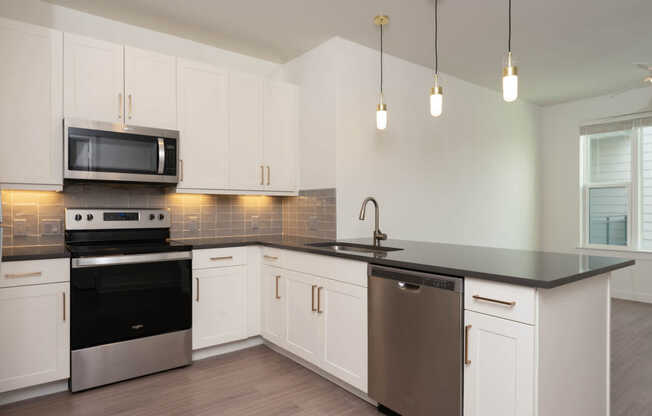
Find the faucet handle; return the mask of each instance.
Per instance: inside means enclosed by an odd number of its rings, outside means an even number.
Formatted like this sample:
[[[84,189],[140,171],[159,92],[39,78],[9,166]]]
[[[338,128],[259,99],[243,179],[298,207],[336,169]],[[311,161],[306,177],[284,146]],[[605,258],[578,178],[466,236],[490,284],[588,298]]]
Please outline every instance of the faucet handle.
[[[375,240],[387,240],[388,237],[386,233],[383,233],[379,230],[374,233]]]

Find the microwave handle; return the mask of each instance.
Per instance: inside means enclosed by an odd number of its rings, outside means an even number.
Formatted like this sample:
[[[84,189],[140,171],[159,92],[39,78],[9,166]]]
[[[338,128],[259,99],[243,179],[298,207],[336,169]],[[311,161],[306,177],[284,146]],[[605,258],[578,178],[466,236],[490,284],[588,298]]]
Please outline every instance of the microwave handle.
[[[158,138],[158,174],[161,175],[164,173],[165,161],[165,152],[164,139],[162,138]]]

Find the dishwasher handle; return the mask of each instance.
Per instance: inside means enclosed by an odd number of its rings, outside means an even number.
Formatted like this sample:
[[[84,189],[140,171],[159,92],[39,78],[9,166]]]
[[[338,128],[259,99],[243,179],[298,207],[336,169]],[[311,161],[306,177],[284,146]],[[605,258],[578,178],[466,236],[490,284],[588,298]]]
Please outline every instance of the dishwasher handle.
[[[368,270],[368,276],[371,278],[383,278],[397,281],[397,285],[400,289],[405,290],[417,291],[423,286],[430,288],[452,291],[459,293],[463,293],[464,281],[462,277],[447,276],[443,275],[412,271],[408,270],[374,265],[369,265]]]

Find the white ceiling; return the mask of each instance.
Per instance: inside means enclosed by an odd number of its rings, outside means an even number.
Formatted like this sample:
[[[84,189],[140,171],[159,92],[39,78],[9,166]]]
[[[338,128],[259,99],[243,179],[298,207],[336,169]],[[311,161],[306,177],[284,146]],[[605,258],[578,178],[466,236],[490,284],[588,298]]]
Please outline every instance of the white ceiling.
[[[52,3],[214,45],[218,47],[278,62],[286,62],[335,35],[378,49],[378,32],[372,21],[373,16],[381,12],[389,15],[392,22],[386,27],[385,49],[388,53],[425,66],[432,66],[432,0],[46,0]],[[513,52],[519,67],[521,97],[537,104],[546,105],[610,93],[643,86],[644,71],[634,66],[635,62],[652,62],[652,0],[513,0]],[[440,0],[440,70],[473,83],[495,89],[500,88],[500,76],[507,43],[507,0]]]

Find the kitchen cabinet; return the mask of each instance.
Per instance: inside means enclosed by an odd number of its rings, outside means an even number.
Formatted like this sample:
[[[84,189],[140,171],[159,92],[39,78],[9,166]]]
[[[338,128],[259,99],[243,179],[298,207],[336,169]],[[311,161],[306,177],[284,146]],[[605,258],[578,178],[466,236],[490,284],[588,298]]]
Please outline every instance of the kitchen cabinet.
[[[69,283],[55,283],[49,284],[19,286],[0,289],[0,331],[2,338],[0,345],[0,355],[2,362],[0,369],[0,392],[7,391],[62,379],[69,377],[70,340],[69,335]]]
[[[277,191],[292,191],[297,189],[297,176],[298,122],[298,87],[287,83],[268,81],[265,84],[264,95],[263,150],[265,174],[264,183],[265,189]]]
[[[121,45],[72,34],[64,33],[64,117],[115,123],[124,123],[124,85],[123,46]]]
[[[284,271],[283,276],[285,280],[286,327],[285,348],[305,360],[318,365],[321,360],[323,337],[323,320],[321,316],[321,311],[318,307],[317,292],[322,290],[321,279],[311,275],[288,271]]]
[[[180,144],[180,158],[182,162],[182,174],[178,187],[184,189],[226,189],[229,185],[229,168],[235,161],[231,161],[229,156],[228,101],[228,73],[209,65],[180,59],[177,71],[179,129],[182,133]]]
[[[465,311],[465,319],[468,353],[464,371],[464,416],[485,416],[504,415],[525,416],[534,415],[534,326],[494,317],[471,311]]]
[[[165,55],[156,52],[125,46],[124,51],[125,112],[126,118],[125,123],[133,125],[169,129],[177,129],[177,94],[176,57]]]
[[[0,18],[0,50],[2,50],[2,64],[0,68],[0,120],[1,131],[0,150],[0,185],[6,188],[60,190],[63,184],[62,169],[62,125],[63,107],[62,103],[63,37],[62,32],[32,25]]]
[[[247,275],[246,266],[229,267],[193,270],[193,349],[198,349],[234,341],[246,338],[247,326]]]
[[[237,190],[257,190],[264,189],[264,173],[262,148],[263,132],[262,116],[263,112],[263,79],[253,75],[231,72],[229,76],[229,154],[228,152],[230,188]]]
[[[322,288],[317,294],[321,297],[319,301],[319,310],[323,334],[320,356],[320,368],[366,393],[368,384],[367,375],[368,370],[367,307],[367,288],[328,279],[322,279]]]
[[[286,293],[285,289],[286,283],[285,271],[275,267],[264,265],[261,268],[261,287],[262,313],[261,332],[264,338],[275,344],[284,347],[285,343],[286,323],[285,319],[286,303]]]

